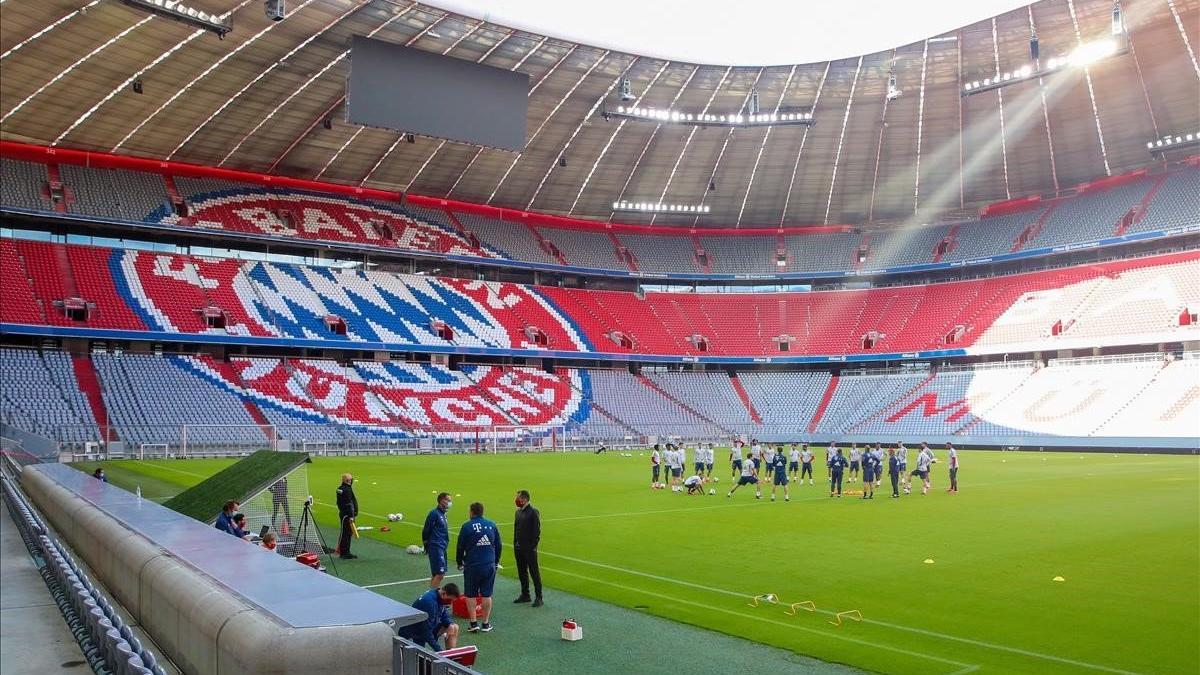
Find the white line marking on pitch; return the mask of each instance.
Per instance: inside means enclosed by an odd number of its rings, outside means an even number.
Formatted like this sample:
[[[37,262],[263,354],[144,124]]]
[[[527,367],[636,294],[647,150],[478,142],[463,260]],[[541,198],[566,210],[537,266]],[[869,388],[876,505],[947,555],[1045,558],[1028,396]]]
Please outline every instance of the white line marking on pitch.
[[[362,588],[369,589],[401,585],[419,582],[428,582],[430,577],[421,577],[421,578],[406,580],[374,584],[362,586]],[[462,573],[457,573],[455,574],[449,574],[444,576],[444,579],[448,579],[462,577]]]
[[[1139,675],[1134,672],[1104,666],[993,643],[955,636],[919,628],[864,618],[863,622],[890,628],[963,643],[985,648],[1096,670],[1124,675]],[[740,598],[752,597],[752,593],[739,592],[707,586],[662,576],[544,551],[539,552],[544,555],[629,574]],[[829,616],[834,613],[825,610],[816,610]]]
[[[959,667],[954,673],[966,673],[979,667],[953,660],[859,639],[837,633],[771,619],[761,616],[695,602],[640,589],[609,581],[605,581],[553,568],[543,567],[549,571],[623,589],[642,595],[649,595],[673,602],[690,605],[706,610],[719,612],[787,628],[800,630],[877,649],[883,649],[927,660],[936,661]]]

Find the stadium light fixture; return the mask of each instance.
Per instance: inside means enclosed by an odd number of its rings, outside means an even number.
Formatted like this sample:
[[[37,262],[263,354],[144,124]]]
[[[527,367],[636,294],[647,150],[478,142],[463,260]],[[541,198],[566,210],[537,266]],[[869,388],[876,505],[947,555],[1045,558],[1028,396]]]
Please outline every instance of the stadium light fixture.
[[[126,6],[179,22],[197,28],[206,30],[216,34],[221,38],[232,30],[232,25],[229,19],[198,10],[175,0],[120,0]]]
[[[968,96],[1031,80],[1049,75],[1055,72],[1084,67],[1101,60],[1128,52],[1128,44],[1116,38],[1107,37],[1083,44],[1065,56],[1051,57],[1043,64],[1037,61],[1023,65],[1011,71],[1005,71],[981,80],[972,80],[963,84],[961,96]],[[1031,43],[1031,52],[1036,41],[1036,36]]]
[[[654,202],[636,202],[622,201],[613,201],[612,206],[613,211],[652,213],[674,213],[694,215],[702,215],[710,212],[710,205],[694,205]]]
[[[1169,150],[1187,147],[1193,147],[1200,146],[1200,130],[1190,133],[1167,134],[1160,138],[1147,142],[1146,146],[1152,155],[1157,155]]]
[[[752,105],[746,113],[729,113],[723,114],[693,113],[677,110],[648,107],[619,105],[614,109],[603,109],[598,114],[604,119],[619,118],[627,120],[687,125],[705,127],[760,127],[780,125],[799,125],[810,126],[815,124],[812,112],[782,108],[773,113],[765,113],[754,110]]]

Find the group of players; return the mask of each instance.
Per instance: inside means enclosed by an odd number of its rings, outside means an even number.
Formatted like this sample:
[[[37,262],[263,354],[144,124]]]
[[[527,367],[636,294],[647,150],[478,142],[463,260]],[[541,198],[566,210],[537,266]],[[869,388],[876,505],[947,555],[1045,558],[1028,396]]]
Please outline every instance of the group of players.
[[[885,450],[879,442],[860,449],[855,442],[847,453],[834,442],[826,448],[825,462],[831,497],[841,498],[844,483],[862,482],[862,499],[871,499],[886,475],[890,480],[893,499],[912,492],[912,478],[920,478],[922,495],[931,489],[931,465],[938,461],[929,445],[923,442],[916,455],[914,471],[908,472],[908,450],[902,442]],[[734,440],[730,452],[731,472],[736,482],[726,495],[730,498],[742,485],[754,485],[756,499],[762,499],[760,479],[771,483],[770,501],[775,501],[778,489],[782,487],[784,501],[790,501],[790,482],[797,479],[801,485],[807,476],[809,485],[813,484],[814,454],[807,443],[790,443],[790,452],[784,445],[763,444],[753,438],[750,443],[749,455],[745,457],[745,444],[740,440]],[[705,483],[719,481],[714,474],[714,448],[712,443],[698,445],[693,452],[693,473],[685,479],[686,449],[672,443],[655,444],[651,452],[652,488],[666,487],[660,478],[669,480],[672,491],[703,495]],[[951,443],[945,443],[950,484],[947,493],[958,493],[958,453]]]

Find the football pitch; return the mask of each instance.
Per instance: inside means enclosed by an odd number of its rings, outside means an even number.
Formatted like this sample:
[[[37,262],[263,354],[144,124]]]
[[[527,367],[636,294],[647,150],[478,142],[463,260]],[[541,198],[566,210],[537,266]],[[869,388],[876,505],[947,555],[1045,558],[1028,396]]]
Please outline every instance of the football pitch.
[[[649,488],[649,459],[635,450],[629,458],[618,452],[518,455],[319,457],[308,468],[318,521],[334,526],[333,492],[343,471],[354,473],[366,539],[396,546],[390,563],[339,560],[341,576],[357,581],[355,564],[375,565],[370,578],[393,575],[385,589],[408,601],[420,592],[425,559],[402,555],[400,547],[419,542],[419,528],[438,490],[454,493],[451,532],[467,519],[468,503],[482,501],[510,545],[514,491],[528,488],[543,517],[541,561],[552,620],[567,618],[554,608],[554,592],[567,592],[609,604],[623,613],[655,615],[833,663],[887,673],[1195,673],[1200,642],[1200,458],[1193,456],[961,451],[960,493],[948,495],[945,462],[933,465],[933,491],[890,499],[886,484],[872,501],[855,498],[860,483],[845,484],[851,495],[831,499],[819,465],[815,485],[793,485],[791,503],[756,500],[748,486],[726,499],[731,482],[726,453],[718,451],[716,495],[691,496]],[[111,481],[160,500],[230,464],[227,460],[106,462]],[[689,644],[674,645],[668,622],[652,658],[634,649],[628,657],[662,659],[705,673],[704,663],[689,659]],[[620,653],[648,637],[608,631],[579,643]],[[501,632],[509,615],[533,610],[514,607],[498,592],[495,616]],[[505,549],[502,575],[516,577],[509,547]],[[386,523],[386,513],[403,512],[404,523]],[[364,540],[370,552],[394,549]],[[758,670],[751,650],[744,671]]]

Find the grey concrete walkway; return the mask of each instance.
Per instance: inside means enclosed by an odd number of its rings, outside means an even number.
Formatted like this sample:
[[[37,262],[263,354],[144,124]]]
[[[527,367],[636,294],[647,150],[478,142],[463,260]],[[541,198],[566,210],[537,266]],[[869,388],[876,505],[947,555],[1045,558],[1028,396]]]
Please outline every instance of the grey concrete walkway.
[[[25,546],[5,506],[0,504],[0,609],[0,672],[6,675],[57,673],[88,673],[92,672],[58,609]]]

